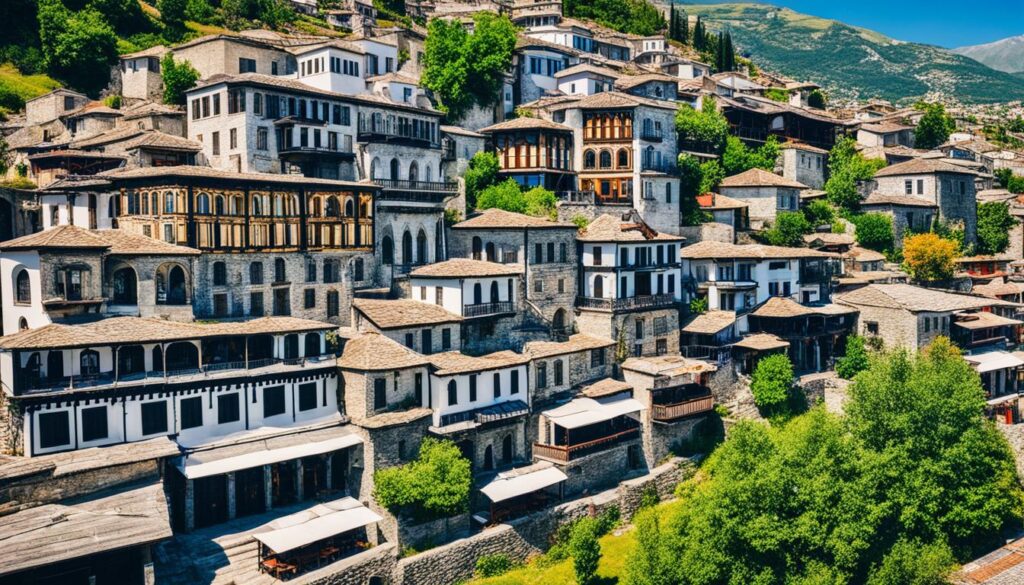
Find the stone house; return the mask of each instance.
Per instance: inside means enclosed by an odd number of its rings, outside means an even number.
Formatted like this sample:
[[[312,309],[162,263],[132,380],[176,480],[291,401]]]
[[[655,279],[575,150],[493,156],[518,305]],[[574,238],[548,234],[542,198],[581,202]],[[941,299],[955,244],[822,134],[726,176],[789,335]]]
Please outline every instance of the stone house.
[[[695,242],[708,240],[732,243],[736,243],[738,234],[749,230],[749,204],[717,193],[710,192],[697,196],[701,211],[710,214],[710,220],[688,229],[683,228],[683,234]],[[695,237],[691,237],[692,232],[698,232]]]
[[[515,103],[520,104],[534,101],[558,89],[557,73],[577,63],[579,56],[579,51],[572,48],[543,40],[532,36],[520,35],[516,42],[515,79],[513,90]]]
[[[865,123],[860,126],[857,132],[857,143],[865,147],[887,147],[902,146],[910,148],[914,148],[914,126],[910,126],[893,122],[879,122],[877,123]]]
[[[761,229],[774,223],[778,212],[799,211],[800,194],[809,187],[801,183],[758,168],[753,168],[742,173],[725,178],[719,185],[719,192],[723,195],[748,205],[751,226],[755,229]]]
[[[977,228],[975,173],[971,170],[936,159],[916,159],[887,167],[876,172],[874,179],[877,185],[877,193],[889,197],[910,197],[925,201],[938,209],[937,219],[963,228],[965,233],[965,243],[972,243],[976,242],[976,226]]]
[[[121,90],[121,96],[127,100],[158,102],[162,100],[163,90],[163,83],[161,71],[161,61],[169,50],[166,46],[157,45],[150,48],[120,56]]]
[[[792,141],[788,141],[780,146],[781,154],[779,163],[780,169],[776,168],[784,178],[791,180],[816,190],[823,189],[826,181],[828,168],[828,151],[810,145]]]
[[[413,351],[428,355],[434,353],[461,350],[461,329],[462,317],[448,311],[441,306],[408,299],[386,300],[363,298],[355,298],[352,303],[353,317],[352,322],[357,331],[370,332],[377,332]]]
[[[525,344],[523,353],[530,357],[534,375],[531,380],[530,391],[531,405],[538,405],[556,401],[567,396],[573,391],[585,385],[610,376],[612,363],[609,358],[614,345],[614,341],[581,334],[571,335],[566,341],[533,341]]]
[[[83,94],[64,88],[58,88],[48,93],[26,101],[25,106],[26,122],[31,125],[37,125],[59,119],[85,106],[89,101],[88,97]]]
[[[892,217],[894,245],[898,248],[902,248],[904,238],[915,233],[922,233],[930,230],[933,223],[939,212],[938,206],[926,199],[913,196],[897,195],[890,195],[874,192],[861,202],[861,208],[866,212],[882,213]]]
[[[644,73],[637,75],[625,75],[618,78],[614,84],[614,89],[628,94],[652,99],[673,101],[677,100],[678,79],[671,76],[658,73]]]
[[[557,89],[564,94],[569,96],[586,95],[591,95],[605,91],[610,91],[621,74],[612,69],[592,64],[588,62],[583,62],[557,72],[554,77],[557,81]]]
[[[819,372],[831,369],[836,359],[844,354],[847,337],[856,331],[857,309],[846,305],[832,304],[808,306],[799,304],[789,298],[773,297],[749,313],[747,321],[749,331],[753,333],[769,334],[788,343],[788,353],[795,370],[799,372]]]
[[[573,308],[576,298],[577,282],[572,273],[577,264],[576,225],[556,222],[497,209],[488,209],[452,226],[450,246],[452,258],[469,258],[522,267],[526,302],[522,310],[533,313],[548,326],[555,335],[566,336],[574,330]]]

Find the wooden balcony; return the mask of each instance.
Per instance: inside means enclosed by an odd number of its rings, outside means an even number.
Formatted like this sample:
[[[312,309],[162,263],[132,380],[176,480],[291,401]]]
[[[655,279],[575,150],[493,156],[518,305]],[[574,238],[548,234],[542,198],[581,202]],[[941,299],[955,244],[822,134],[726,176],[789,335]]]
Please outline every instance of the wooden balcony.
[[[643,295],[618,299],[577,296],[577,306],[581,308],[614,311],[667,308],[678,303],[672,294],[662,294],[660,295]]]
[[[534,443],[533,448],[534,455],[561,462],[568,462],[593,452],[639,437],[639,428],[633,428],[597,439],[573,445],[550,445],[538,443]]]
[[[514,303],[507,301],[495,302],[475,304],[464,305],[463,310],[463,318],[475,318],[515,312]]]
[[[712,411],[714,406],[714,398],[710,395],[699,397],[673,404],[654,404],[652,408],[652,418],[657,421],[672,421],[690,416],[702,414]]]

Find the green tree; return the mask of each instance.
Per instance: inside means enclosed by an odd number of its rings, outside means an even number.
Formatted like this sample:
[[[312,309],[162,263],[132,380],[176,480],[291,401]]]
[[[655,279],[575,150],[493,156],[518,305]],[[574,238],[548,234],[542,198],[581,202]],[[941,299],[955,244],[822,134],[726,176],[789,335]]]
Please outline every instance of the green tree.
[[[160,12],[161,19],[167,28],[165,34],[171,41],[180,39],[186,31],[185,22],[187,18],[188,0],[159,0],[156,5]]]
[[[815,89],[810,92],[807,101],[808,107],[818,109],[825,109],[827,106],[827,98],[824,92],[819,89]]]
[[[803,236],[812,231],[813,227],[807,220],[802,212],[785,211],[777,213],[774,225],[769,229],[764,231],[762,236],[766,243],[776,246],[797,247],[803,243]]]
[[[494,153],[485,151],[478,151],[471,159],[463,176],[465,184],[467,203],[467,208],[472,209],[476,208],[476,203],[480,193],[486,188],[496,183],[498,171],[500,170],[499,160]]]
[[[688,149],[720,155],[725,148],[729,132],[728,122],[722,114],[718,112],[714,100],[705,98],[701,110],[697,110],[687,104],[681,104],[676,115],[676,127],[680,143]]]
[[[729,136],[726,141],[726,146],[721,158],[722,165],[727,176],[738,174],[753,168],[759,168],[770,172],[774,170],[779,155],[781,151],[777,137],[773,135],[768,137],[764,144],[756,149],[749,149],[738,137]]]
[[[836,372],[840,378],[850,380],[857,374],[866,369],[869,364],[867,351],[864,338],[860,336],[854,335],[847,338],[844,356],[836,362]]]
[[[677,165],[680,177],[680,216],[683,225],[694,226],[710,220],[710,214],[701,210],[697,196],[708,191],[703,191],[704,183],[704,169],[697,158],[682,152],[678,157]]]
[[[666,26],[664,18],[660,10],[645,0],[566,0],[563,5],[563,10],[566,16],[593,20],[600,24],[621,32],[645,36],[653,35],[664,30]]]
[[[117,60],[117,38],[113,29],[102,14],[91,6],[71,13],[60,0],[40,0],[38,11],[40,41],[47,72],[74,87],[94,95],[107,85],[110,77],[110,68]]]
[[[527,206],[525,198],[519,185],[515,180],[510,178],[503,182],[488,187],[479,194],[476,204],[476,209],[481,210],[495,208],[517,213],[526,213]]]
[[[511,64],[516,38],[516,28],[507,17],[478,11],[474,16],[473,34],[468,33],[459,20],[435,19],[429,23],[424,58],[423,85],[434,92],[440,99],[440,108],[455,119],[474,105],[490,106],[498,99],[505,75]]]
[[[859,246],[881,252],[891,251],[893,247],[893,230],[892,219],[889,215],[882,213],[866,213],[852,217],[851,221],[855,227],[855,237]]]
[[[424,519],[448,516],[462,512],[468,509],[472,478],[470,463],[461,453],[458,447],[451,441],[425,438],[421,445],[417,459],[401,466],[380,469],[374,473],[374,496],[380,505],[395,512],[404,511],[416,517]]]
[[[659,512],[656,508],[643,508],[634,515],[633,519],[635,542],[626,560],[623,585],[672,585],[672,568],[673,561],[662,533]]]
[[[943,104],[938,103],[922,104],[918,107],[924,112],[915,130],[915,147],[923,149],[933,149],[946,142],[951,134],[955,129],[955,122],[946,112]]]
[[[866,585],[948,585],[948,577],[955,560],[952,552],[946,542],[927,543],[900,541],[886,554],[878,568],[872,571]]]
[[[768,356],[759,360],[751,377],[751,389],[756,405],[763,411],[773,414],[783,413],[790,398],[794,382],[793,366],[786,354],[782,353]]]
[[[212,24],[215,20],[216,13],[213,8],[207,0],[187,0],[186,13],[186,19],[206,24]]]
[[[977,204],[977,252],[981,254],[999,254],[1006,250],[1009,244],[1009,230],[1015,226],[1017,222],[1009,212],[1009,206],[1003,202],[988,202]]]
[[[125,35],[135,32],[139,32],[147,27],[148,23],[139,3],[138,0],[88,0],[85,6],[96,11],[105,17],[106,22],[117,31]]]
[[[847,137],[836,142],[829,155],[829,173],[830,177],[826,183],[825,188],[829,201],[838,207],[846,210],[855,211],[859,208],[860,200],[860,194],[858,190],[858,183],[873,178],[876,171],[886,164],[881,160],[869,160],[864,158],[857,149],[857,143],[853,138]]]
[[[802,209],[805,217],[811,226],[833,225],[837,218],[836,210],[826,201],[821,199],[814,199]]]
[[[708,193],[716,190],[726,175],[719,160],[713,159],[705,161],[700,164],[701,179],[700,186],[700,193]]]
[[[161,59],[161,74],[164,86],[163,99],[165,104],[185,105],[187,91],[195,86],[199,78],[199,72],[186,60],[178,62],[173,58],[173,53],[169,52]]]
[[[601,557],[600,544],[598,540],[600,533],[597,520],[590,517],[584,517],[574,523],[571,532],[569,544],[569,551],[572,558],[574,571],[578,585],[590,585],[595,582],[598,565]]]
[[[523,194],[525,213],[532,216],[539,217],[543,217],[554,220],[557,216],[557,198],[553,192],[538,186],[528,191]]]

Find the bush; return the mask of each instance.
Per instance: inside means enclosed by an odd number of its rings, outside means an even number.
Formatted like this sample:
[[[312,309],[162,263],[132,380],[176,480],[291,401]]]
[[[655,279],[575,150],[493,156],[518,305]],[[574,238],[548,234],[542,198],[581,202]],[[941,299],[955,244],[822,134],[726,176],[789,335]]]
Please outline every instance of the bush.
[[[978,243],[977,250],[978,254],[999,254],[1006,250],[1009,244],[1009,231],[1018,222],[1009,214],[1009,206],[1003,202],[988,202],[978,204],[977,211],[977,237]]]
[[[465,182],[466,200],[467,209],[476,209],[478,197],[483,190],[497,182],[497,174],[500,168],[497,156],[492,152],[481,151],[474,154],[463,176]]]
[[[380,505],[394,512],[405,511],[421,521],[461,513],[468,509],[472,478],[469,462],[453,442],[428,438],[422,442],[417,459],[405,465],[378,470],[374,475],[374,496]]]
[[[884,252],[893,248],[893,233],[892,218],[888,215],[881,213],[867,213],[855,216],[851,220],[855,227],[855,237],[858,244],[862,247],[880,252]]]
[[[708,301],[707,297],[695,297],[690,301],[689,308],[690,312],[694,314],[702,314],[708,311]]]
[[[475,567],[474,576],[478,578],[484,578],[500,576],[508,572],[516,565],[511,558],[504,554],[484,555],[478,558]]]
[[[804,235],[812,231],[812,227],[802,212],[786,211],[777,214],[774,226],[763,233],[763,238],[768,244],[776,246],[795,247],[802,245]]]
[[[169,51],[161,60],[161,73],[164,86],[163,100],[165,104],[185,105],[187,91],[196,85],[199,78],[199,72],[186,60],[177,63]]]
[[[951,278],[954,274],[956,265],[955,261],[959,252],[957,243],[951,240],[943,238],[934,233],[922,233],[905,238],[903,248],[904,268],[909,275],[916,280],[925,281],[945,280]]]
[[[579,231],[583,231],[589,226],[590,220],[586,217],[581,214],[578,214],[572,217],[571,222],[576,226]]]
[[[553,192],[539,186],[535,187],[523,194],[525,213],[532,216],[539,217],[544,217],[553,220],[557,218],[557,198]]]
[[[842,378],[848,380],[852,379],[855,375],[867,368],[869,364],[867,351],[865,345],[865,341],[863,337],[854,335],[847,338],[845,355],[836,362],[836,372]]]
[[[793,388],[794,380],[793,366],[786,354],[774,354],[761,359],[757,364],[751,378],[751,389],[756,406],[766,414],[784,414]]]
[[[119,95],[111,95],[106,97],[103,101],[106,106],[115,109],[120,109],[122,105],[122,97]]]
[[[598,541],[599,535],[599,527],[597,521],[588,517],[580,520],[573,524],[572,532],[569,542],[569,552],[573,560],[573,567],[578,585],[590,585],[595,582],[597,570],[601,556],[600,545]]]
[[[831,225],[836,221],[837,217],[835,210],[828,202],[820,199],[815,199],[802,209],[803,213],[806,219],[812,227],[816,227],[824,225]]]
[[[476,201],[476,209],[481,210],[495,208],[517,213],[526,213],[526,203],[519,185],[515,180],[510,178],[503,182],[488,187],[481,192]]]

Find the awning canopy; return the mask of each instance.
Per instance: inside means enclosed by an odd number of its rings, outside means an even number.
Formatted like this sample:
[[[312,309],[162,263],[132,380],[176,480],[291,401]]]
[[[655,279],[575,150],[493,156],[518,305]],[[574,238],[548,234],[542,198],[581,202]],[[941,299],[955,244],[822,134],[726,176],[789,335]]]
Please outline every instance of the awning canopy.
[[[1009,402],[1021,398],[1016,392],[1006,395],[1000,396],[987,400],[987,405],[991,406],[995,406]]]
[[[382,520],[380,516],[350,497],[345,497],[340,499],[317,505],[305,511],[283,517],[270,524],[272,530],[252,536],[276,553],[284,553],[342,533],[357,529]]]
[[[527,467],[499,474],[495,479],[481,489],[482,493],[495,503],[503,501],[522,495],[538,491],[567,480],[567,475],[555,467],[549,461]]]
[[[223,474],[250,468],[336,451],[357,445],[363,442],[362,438],[354,434],[349,434],[322,441],[299,444],[273,449],[264,449],[244,454],[204,461],[204,456],[215,456],[216,451],[194,453],[182,459],[178,466],[187,479],[194,479]]]
[[[963,358],[968,361],[979,373],[983,373],[992,371],[1019,367],[1024,365],[1024,361],[1010,353],[999,351],[973,355],[967,355]]]
[[[637,399],[627,398],[597,400],[589,398],[581,397],[573,400],[568,403],[543,413],[554,423],[567,429],[573,429],[613,419],[619,416],[638,413],[646,408]]]

